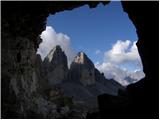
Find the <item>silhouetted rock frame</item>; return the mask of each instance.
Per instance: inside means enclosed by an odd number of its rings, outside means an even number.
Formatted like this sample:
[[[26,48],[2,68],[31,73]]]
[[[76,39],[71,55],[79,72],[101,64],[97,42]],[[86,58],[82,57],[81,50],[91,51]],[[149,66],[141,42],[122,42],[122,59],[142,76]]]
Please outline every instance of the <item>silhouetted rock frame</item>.
[[[1,35],[2,40],[1,42],[2,46],[1,65],[2,69],[1,90],[2,102],[1,100],[2,108],[2,118],[19,118],[19,113],[12,113],[17,106],[18,102],[20,98],[16,98],[10,85],[10,81],[12,77],[18,74],[23,74],[24,70],[22,65],[29,65],[34,68],[34,61],[36,53],[37,48],[41,41],[42,40],[38,37],[45,28],[47,18],[50,14],[54,15],[56,13],[61,12],[65,10],[71,10],[78,7],[88,4],[90,8],[94,8],[100,3],[105,5],[110,3],[106,1],[102,2],[97,1],[93,2],[82,2],[78,1],[74,2],[54,2],[50,1],[44,2],[8,2],[2,1],[2,23],[1,21],[2,29]],[[107,114],[105,106],[101,109],[98,117],[103,118],[158,118],[159,92],[158,90],[159,86],[159,82],[158,78],[159,74],[158,66],[159,62],[158,55],[159,40],[158,25],[158,10],[159,6],[158,1],[146,1],[142,2],[131,1],[133,2],[122,1],[122,6],[124,11],[126,12],[136,28],[138,37],[137,47],[142,60],[145,75],[145,78],[134,84],[127,86],[128,91],[130,100],[129,105],[121,109],[126,109],[122,115],[118,115],[118,111]],[[27,43],[29,48],[34,49],[32,54],[26,52],[26,57],[23,57],[23,54]],[[104,96],[103,101],[108,100],[108,96]],[[19,78],[16,78],[17,82],[19,82]],[[29,62],[27,64],[26,58]],[[23,91],[21,91],[21,92],[23,96]]]

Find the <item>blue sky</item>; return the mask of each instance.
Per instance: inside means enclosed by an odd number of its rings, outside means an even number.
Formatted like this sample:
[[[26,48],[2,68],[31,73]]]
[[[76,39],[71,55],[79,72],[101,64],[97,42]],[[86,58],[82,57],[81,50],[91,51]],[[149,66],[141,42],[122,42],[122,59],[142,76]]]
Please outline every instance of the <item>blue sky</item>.
[[[54,29],[59,33],[59,32],[67,34],[70,38],[72,47],[77,51],[83,51],[91,58],[93,62],[102,61],[103,59],[103,55],[97,55],[95,58],[95,51],[98,49],[104,52],[110,49],[111,49],[112,45],[118,40],[127,40],[136,41],[137,39],[137,35],[135,29],[135,28],[132,23],[129,19],[128,16],[122,9],[121,3],[116,1],[117,2],[111,2],[109,5],[105,6],[101,5],[103,4],[99,4],[97,8],[89,9],[88,5],[83,6],[75,9],[71,11],[65,11],[57,14],[53,16],[49,16],[47,20],[47,26],[53,26]]]
[[[37,53],[39,53],[43,59],[48,53],[55,45],[60,45],[65,52],[70,63],[72,62],[74,57],[77,52],[82,51],[86,53],[88,57],[92,60],[96,67],[102,72],[104,72],[105,76],[109,78],[111,76],[117,76],[114,79],[125,85],[129,83],[125,82],[124,84],[124,78],[130,74],[128,71],[132,72],[134,75],[134,71],[140,71],[141,77],[144,76],[143,69],[139,55],[135,44],[137,40],[136,30],[134,26],[128,17],[128,16],[123,10],[120,1],[111,1],[108,5],[104,6],[105,5],[100,4],[95,8],[90,9],[87,5],[80,7],[70,11],[65,11],[51,15],[47,19],[46,30],[42,32],[41,37],[43,41],[40,45]],[[97,55],[96,53],[97,50]]]

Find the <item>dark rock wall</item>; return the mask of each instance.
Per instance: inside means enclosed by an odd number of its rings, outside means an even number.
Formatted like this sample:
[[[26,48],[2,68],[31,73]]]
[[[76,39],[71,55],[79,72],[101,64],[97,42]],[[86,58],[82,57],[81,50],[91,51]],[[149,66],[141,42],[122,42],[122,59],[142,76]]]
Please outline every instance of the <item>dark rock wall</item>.
[[[137,47],[138,45],[138,50],[140,54],[143,65],[143,70],[146,74],[147,78],[148,77],[152,76],[153,79],[156,73],[157,76],[158,71],[154,71],[159,67],[157,66],[158,60],[158,56],[156,56],[158,53],[158,31],[158,10],[157,10],[159,7],[157,2],[138,2],[140,3],[134,2],[122,2],[122,5],[125,12],[127,12],[129,17],[135,26],[137,31],[138,38]],[[155,42],[150,42],[153,41]],[[154,68],[153,66],[154,63]],[[155,58],[157,59],[154,59]]]
[[[104,118],[151,118],[158,118],[159,109],[158,108],[159,100],[158,96],[159,96],[158,92],[159,84],[158,75],[159,77],[158,68],[159,61],[158,56],[158,48],[159,43],[158,38],[159,40],[158,25],[159,25],[158,20],[158,9],[159,7],[158,2],[154,1],[144,2],[126,2],[122,1],[122,6],[124,10],[128,15],[131,20],[135,26],[137,31],[138,39],[137,45],[139,53],[141,57],[145,74],[145,78],[134,84],[128,85],[127,88],[127,92],[120,92],[118,96],[116,97],[108,95],[101,95],[98,97],[100,108],[100,112],[99,117]]]
[[[72,9],[83,5],[88,4],[90,8],[96,7],[99,2],[66,2],[68,3],[60,2],[7,2],[3,1],[2,4],[2,41],[2,57],[1,61],[2,73],[1,72],[2,78],[2,118],[26,118],[32,115],[32,111],[26,112],[33,107],[31,100],[37,91],[37,75],[35,69],[36,50],[41,40],[39,36],[44,29],[46,24],[46,19],[49,14],[54,14],[61,11],[66,10],[72,10]],[[146,73],[146,78],[135,84],[128,86],[128,88],[135,103],[131,102],[131,106],[137,105],[134,108],[140,109],[138,105],[142,105],[141,108],[138,112],[149,115],[151,117],[157,117],[158,113],[158,2],[122,2],[122,6],[127,13],[137,29],[137,33],[139,39],[137,44],[140,55],[141,56],[144,68],[144,72]],[[109,2],[102,2],[103,4],[107,4]],[[136,98],[139,97],[139,100]]]
[[[41,101],[38,97],[36,97],[39,93],[39,82],[37,78],[39,78],[35,63],[36,57],[36,50],[41,40],[39,36],[45,28],[46,23],[46,19],[50,13],[53,14],[60,11],[73,9],[73,8],[81,6],[88,3],[90,7],[95,7],[100,2],[71,2],[66,4],[61,2],[25,2],[21,1],[17,2],[7,2],[3,1],[2,4],[2,59],[1,63],[2,71],[2,118],[33,118],[36,116],[32,116],[36,110],[32,111],[35,107],[34,103],[36,102],[38,106],[40,104],[33,100],[35,99]]]
[[[158,28],[159,24],[159,20],[158,15],[159,17],[159,11],[158,13],[159,6],[158,1],[150,1],[144,2],[140,1],[142,2],[122,2],[122,5],[124,9],[124,11],[128,13],[130,19],[131,19],[137,30],[138,40],[137,44],[138,50],[142,60],[143,65],[143,69],[145,73],[146,77],[140,81],[134,84],[127,87],[132,99],[132,105],[133,109],[137,109],[138,110],[134,113],[136,114],[143,117],[157,118],[158,116],[158,106],[159,98],[158,100],[159,92],[158,93],[159,84],[158,76],[159,76],[158,70],[159,58],[158,59],[159,37]]]
[[[40,93],[42,93],[47,89],[49,88],[48,81],[44,68],[42,60],[40,55],[38,54],[36,55],[35,64],[35,72],[37,76],[37,80],[38,84],[37,89]]]

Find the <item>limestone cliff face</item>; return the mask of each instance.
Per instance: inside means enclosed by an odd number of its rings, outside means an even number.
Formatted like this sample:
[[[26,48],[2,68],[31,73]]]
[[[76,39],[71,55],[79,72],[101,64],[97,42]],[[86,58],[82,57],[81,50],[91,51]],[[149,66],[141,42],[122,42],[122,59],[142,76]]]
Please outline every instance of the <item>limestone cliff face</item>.
[[[118,89],[124,89],[124,87],[123,87],[115,81],[113,80],[107,80],[102,73],[101,73],[95,68],[93,63],[92,62],[87,56],[85,53],[81,52],[78,53],[71,65],[69,70],[68,71],[67,63],[67,59],[65,54],[60,47],[61,46],[56,46],[56,47],[52,49],[45,59],[43,63],[43,69],[44,67],[46,77],[49,82],[49,87],[52,91],[53,90],[55,86],[59,86],[63,91],[66,96],[73,98],[74,102],[83,102],[86,106],[93,107],[97,107],[97,104],[96,97],[101,94],[107,93],[113,95],[117,95],[118,91]]]
[[[57,84],[58,84],[67,79],[68,73],[67,58],[65,54],[62,50],[60,46],[55,46],[57,47],[53,48],[44,60],[43,64],[47,77],[48,80],[50,85]]]
[[[90,59],[89,59],[85,53],[81,52],[79,52],[72,63],[71,62],[70,71],[70,79],[73,79],[71,80],[79,82],[86,86],[87,85],[91,85],[95,83],[95,70],[94,65]]]

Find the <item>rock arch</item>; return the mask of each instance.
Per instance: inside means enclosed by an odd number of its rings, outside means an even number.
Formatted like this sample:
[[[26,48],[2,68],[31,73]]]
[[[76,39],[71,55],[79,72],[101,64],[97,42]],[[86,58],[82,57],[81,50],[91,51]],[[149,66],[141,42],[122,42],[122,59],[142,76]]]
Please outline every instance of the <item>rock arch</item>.
[[[88,4],[90,8],[94,8],[100,3],[105,5],[110,2],[79,2],[81,1],[73,2],[56,2],[8,2],[2,1],[2,39],[1,43],[2,47],[1,51],[2,55],[1,62],[2,71],[1,73],[2,77],[1,81],[2,85],[2,118],[16,118],[21,117],[25,118],[32,117],[31,113],[28,115],[24,109],[24,107],[22,111],[15,111],[26,103],[28,99],[23,99],[32,95],[36,90],[35,74],[34,74],[36,50],[41,40],[39,37],[40,33],[45,29],[46,19],[49,14],[54,14],[66,10],[71,10],[78,7],[83,5]],[[158,117],[158,82],[159,84],[158,77],[158,21],[158,1],[142,2],[129,2],[121,1],[122,5],[125,12],[128,13],[129,18],[131,19],[137,30],[137,34],[139,39],[137,45],[142,61],[146,77],[142,80],[137,83],[128,86],[128,90],[130,94],[134,101],[131,102],[131,106],[134,110],[138,106],[138,110],[131,114],[135,115],[139,115],[144,118],[147,117],[153,118]],[[22,116],[20,112],[24,111]]]

